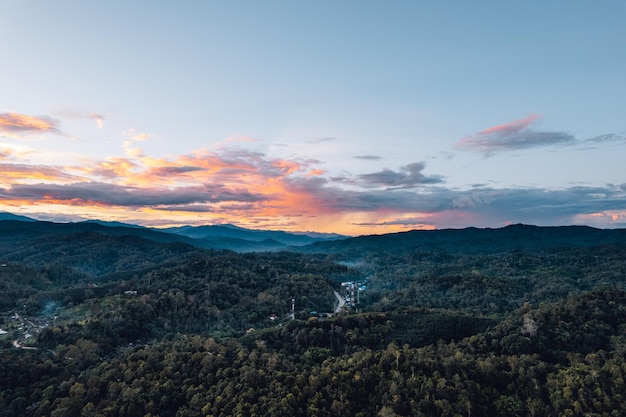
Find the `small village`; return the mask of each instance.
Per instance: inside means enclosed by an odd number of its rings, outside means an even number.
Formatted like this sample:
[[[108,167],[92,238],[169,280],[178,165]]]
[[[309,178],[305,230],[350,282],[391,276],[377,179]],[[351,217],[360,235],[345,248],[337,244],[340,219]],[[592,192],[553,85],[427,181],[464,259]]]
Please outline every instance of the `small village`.
[[[5,317],[3,321],[4,322],[0,328],[0,341],[10,341],[12,346],[16,348],[27,349],[36,349],[36,347],[32,346],[38,333],[56,321],[56,316],[25,317],[16,312],[12,312],[9,316]]]

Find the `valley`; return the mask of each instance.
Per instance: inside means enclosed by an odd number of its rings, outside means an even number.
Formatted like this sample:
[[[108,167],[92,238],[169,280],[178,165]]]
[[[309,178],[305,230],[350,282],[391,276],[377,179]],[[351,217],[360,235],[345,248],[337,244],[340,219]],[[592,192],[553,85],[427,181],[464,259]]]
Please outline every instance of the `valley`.
[[[602,416],[621,409],[626,366],[622,355],[626,346],[626,231],[574,227],[552,228],[518,225],[497,229],[443,230],[351,238],[339,237],[268,251],[209,249],[194,237],[133,227],[92,223],[57,224],[10,220],[0,221],[0,402],[5,416],[201,416],[212,415],[273,416],[368,416],[433,415],[537,416],[597,414]]]

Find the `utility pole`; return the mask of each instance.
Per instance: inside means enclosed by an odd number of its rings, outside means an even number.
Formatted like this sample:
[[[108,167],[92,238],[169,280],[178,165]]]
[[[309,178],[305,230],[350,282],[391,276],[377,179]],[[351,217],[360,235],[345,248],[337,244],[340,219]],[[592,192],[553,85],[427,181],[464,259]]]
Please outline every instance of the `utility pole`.
[[[295,297],[292,297],[292,301],[291,316],[292,321],[295,317]]]

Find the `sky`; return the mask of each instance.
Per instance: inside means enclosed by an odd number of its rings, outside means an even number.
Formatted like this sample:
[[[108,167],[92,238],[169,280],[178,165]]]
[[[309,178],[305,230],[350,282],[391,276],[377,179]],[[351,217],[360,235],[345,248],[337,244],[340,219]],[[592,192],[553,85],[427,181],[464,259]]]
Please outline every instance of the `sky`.
[[[602,228],[626,228],[626,24],[626,2],[621,0],[589,1],[372,1],[367,0],[153,1],[4,0],[0,20],[0,210],[55,222],[97,219],[158,227],[228,223],[255,229],[331,232],[353,235],[391,233],[405,230],[503,226],[519,223],[542,225],[586,225]]]

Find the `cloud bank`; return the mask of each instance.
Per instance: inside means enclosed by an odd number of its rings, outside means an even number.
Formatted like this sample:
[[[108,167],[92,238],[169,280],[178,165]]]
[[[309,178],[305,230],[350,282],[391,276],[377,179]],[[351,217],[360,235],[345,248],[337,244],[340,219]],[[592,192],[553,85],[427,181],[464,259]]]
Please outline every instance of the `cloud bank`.
[[[560,189],[528,188],[492,188],[479,185],[463,190],[447,188],[441,177],[424,175],[424,162],[411,163],[396,170],[384,170],[337,180],[319,175],[307,175],[314,168],[301,162],[270,158],[265,153],[240,150],[228,150],[221,153],[203,151],[166,160],[145,158],[134,160],[118,157],[97,162],[93,168],[13,164],[0,160],[0,204],[10,207],[56,207],[62,216],[74,213],[84,217],[91,213],[125,214],[134,213],[146,224],[163,224],[163,211],[176,223],[207,223],[228,221],[260,227],[275,227],[277,221],[301,229],[304,221],[327,224],[331,230],[355,234],[434,227],[501,226],[512,223],[553,224],[571,224],[594,221],[602,227],[622,224],[626,218],[626,184],[586,187],[578,186]]]

